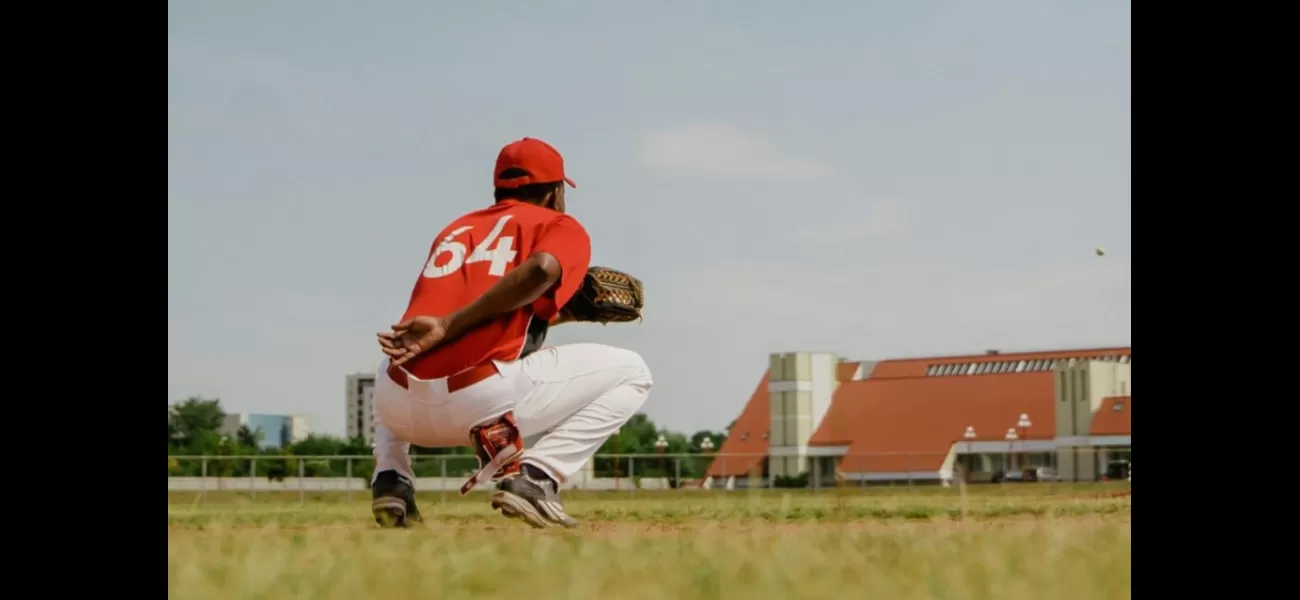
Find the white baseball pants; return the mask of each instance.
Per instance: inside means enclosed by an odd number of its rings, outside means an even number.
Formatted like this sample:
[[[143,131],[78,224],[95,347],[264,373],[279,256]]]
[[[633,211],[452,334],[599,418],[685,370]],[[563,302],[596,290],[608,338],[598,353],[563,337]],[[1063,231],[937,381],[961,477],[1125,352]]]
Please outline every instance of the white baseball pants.
[[[374,396],[376,473],[392,469],[414,481],[409,450],[411,443],[423,447],[453,447],[469,445],[471,428],[493,422],[511,410],[526,444],[522,462],[536,466],[561,483],[580,470],[609,438],[644,405],[653,383],[646,362],[633,351],[592,343],[545,347],[522,359],[497,363],[499,374],[450,394],[445,379],[421,380],[410,376],[408,389],[395,384],[386,374],[389,362],[386,357],[378,368]]]

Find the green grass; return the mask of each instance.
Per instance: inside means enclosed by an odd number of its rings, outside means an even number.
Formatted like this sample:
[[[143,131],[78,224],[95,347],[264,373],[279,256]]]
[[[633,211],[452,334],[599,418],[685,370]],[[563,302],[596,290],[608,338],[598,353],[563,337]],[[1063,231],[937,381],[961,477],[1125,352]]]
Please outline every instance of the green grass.
[[[1129,598],[1131,577],[1131,503],[1126,486],[1017,485],[973,487],[964,499],[957,489],[894,487],[812,492],[693,491],[621,493],[565,493],[566,508],[583,523],[578,529],[536,531],[489,511],[485,495],[428,494],[420,500],[426,523],[405,531],[379,531],[370,520],[366,494],[309,493],[301,504],[297,493],[168,493],[168,590],[172,598],[372,598],[667,598],[673,600],[705,598]]]

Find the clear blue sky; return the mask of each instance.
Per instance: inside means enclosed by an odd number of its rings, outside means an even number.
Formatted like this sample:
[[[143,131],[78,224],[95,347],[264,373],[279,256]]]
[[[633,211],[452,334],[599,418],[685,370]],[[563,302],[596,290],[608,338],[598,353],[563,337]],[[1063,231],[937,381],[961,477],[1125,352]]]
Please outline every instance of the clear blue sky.
[[[815,350],[862,358],[1131,343],[1131,3],[1032,0],[849,2],[704,1],[382,2],[205,0],[168,2],[168,401],[195,395],[218,396],[229,411],[308,414],[316,431],[342,433],[345,373],[372,370],[380,357],[372,335],[400,316],[433,237],[450,219],[491,202],[490,170],[499,146],[522,136],[541,137],[558,147],[579,187],[568,194],[569,209],[592,233],[594,262],[639,274],[647,284],[647,318],[641,325],[557,327],[549,341],[600,341],[641,351],[657,381],[644,411],[677,431],[723,427],[738,414],[774,351]]]

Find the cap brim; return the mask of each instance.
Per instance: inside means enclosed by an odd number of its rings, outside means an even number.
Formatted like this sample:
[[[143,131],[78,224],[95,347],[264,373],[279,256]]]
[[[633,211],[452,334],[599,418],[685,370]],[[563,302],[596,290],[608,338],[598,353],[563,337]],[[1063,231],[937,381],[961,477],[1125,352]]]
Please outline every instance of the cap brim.
[[[577,186],[575,182],[570,178],[566,176],[564,180],[567,185],[572,188],[576,188]]]

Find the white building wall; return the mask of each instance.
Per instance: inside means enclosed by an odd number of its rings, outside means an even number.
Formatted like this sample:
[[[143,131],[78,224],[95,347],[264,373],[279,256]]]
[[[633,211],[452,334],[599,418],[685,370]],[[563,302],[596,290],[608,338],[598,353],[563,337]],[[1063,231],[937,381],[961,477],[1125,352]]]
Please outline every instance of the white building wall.
[[[291,443],[296,443],[302,441],[311,434],[309,418],[303,415],[294,415],[290,417],[290,439]]]
[[[345,430],[347,437],[351,438],[360,436],[368,443],[373,443],[374,436],[373,421],[373,394],[376,375],[372,373],[356,373],[347,376],[345,380]]]

